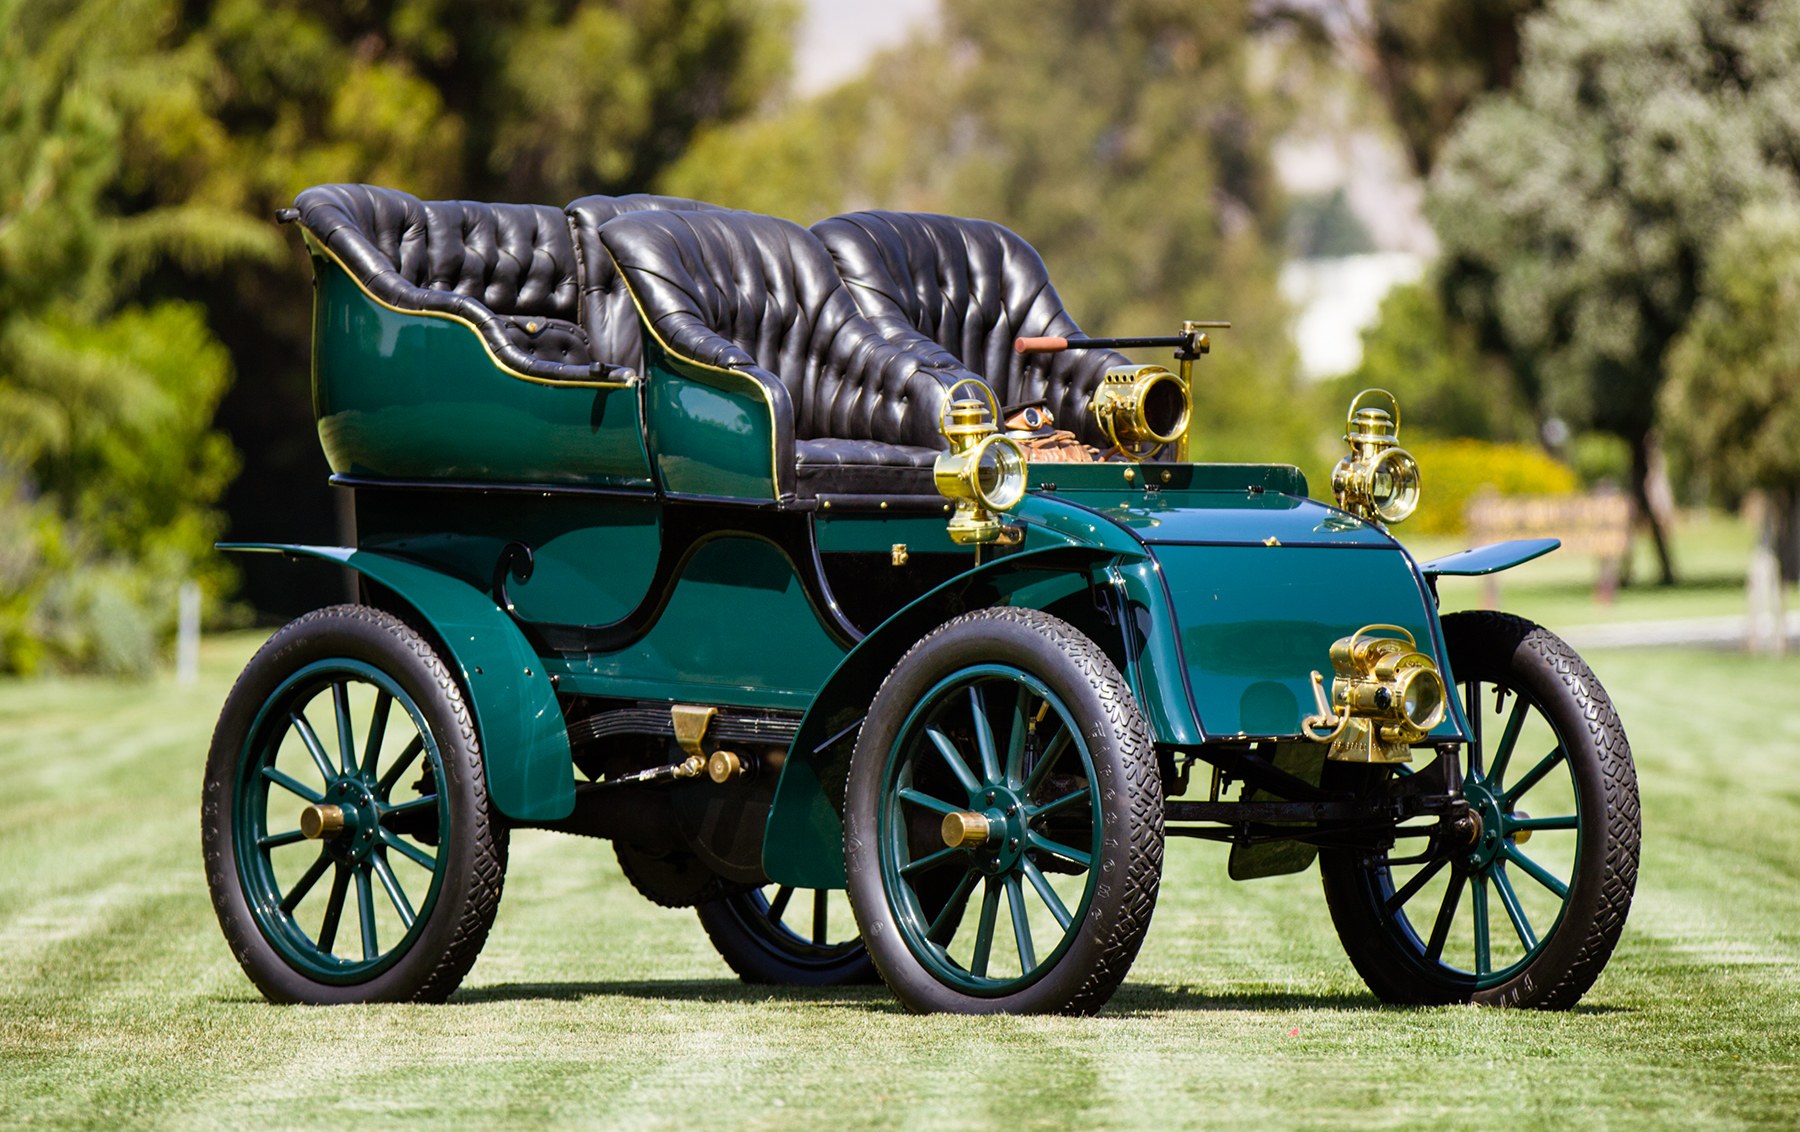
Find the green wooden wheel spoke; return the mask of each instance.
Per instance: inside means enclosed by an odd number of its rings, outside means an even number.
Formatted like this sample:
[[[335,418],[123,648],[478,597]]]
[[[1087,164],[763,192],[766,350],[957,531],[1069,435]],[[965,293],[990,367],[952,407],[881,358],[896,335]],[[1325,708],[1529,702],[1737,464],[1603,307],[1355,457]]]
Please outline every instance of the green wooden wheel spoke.
[[[427,870],[436,871],[436,858],[404,840],[383,827],[380,831],[380,840],[390,848],[400,852]]]
[[[1052,814],[1091,797],[1090,791],[1086,788],[1081,788],[1041,806],[1028,806],[1026,810],[1029,817],[1034,819]]]
[[[910,862],[899,869],[900,876],[908,876],[927,870],[945,862],[948,858],[966,851],[959,847],[950,846],[936,851]]]
[[[264,767],[261,772],[263,778],[280,786],[289,792],[310,803],[317,804],[323,802],[323,795],[274,767]]]
[[[415,912],[387,861],[380,855],[373,858],[373,866],[376,877],[380,882],[405,927],[409,929],[413,926],[416,916]]]
[[[775,899],[768,905],[767,918],[772,923],[779,923],[795,890],[792,886],[780,886]]]
[[[1506,859],[1517,866],[1560,898],[1566,899],[1568,892],[1568,886],[1541,865],[1527,856],[1509,841],[1502,844],[1502,852]]]
[[[1566,755],[1560,742],[1552,751],[1513,786],[1503,791],[1500,796],[1510,809],[1518,800],[1549,773]]]
[[[1482,779],[1483,759],[1482,736],[1482,718],[1480,700],[1480,683],[1472,681],[1464,685],[1465,701],[1465,716],[1470,728],[1468,748],[1468,778]]]
[[[1495,890],[1527,954],[1536,947],[1537,941],[1534,932],[1503,867],[1496,867],[1492,873]]]
[[[817,889],[814,898],[812,940],[815,945],[823,947],[829,939],[828,926],[828,891],[824,889]]]
[[[988,970],[997,916],[1000,888],[990,879],[985,888],[975,944],[970,966],[971,974],[985,978]]]
[[[973,868],[966,872],[956,888],[927,928],[925,938],[943,947],[947,947],[951,939],[939,937],[946,927],[961,922],[957,915],[970,896],[981,876]]]
[[[1008,875],[1004,881],[1020,964],[1021,973],[1028,973],[1036,967],[1035,951],[1025,906],[1023,888],[1017,875]]]
[[[1387,900],[1385,906],[1387,913],[1391,916],[1398,913],[1402,907],[1428,883],[1446,865],[1446,859],[1440,858],[1425,866]]]
[[[388,718],[393,701],[392,695],[384,689],[379,689],[372,713],[371,720],[366,742],[362,766],[366,772],[373,773],[378,770],[378,760]]]
[[[320,855],[283,898],[279,906],[281,911],[290,915],[317,883],[331,863],[330,855],[322,849]]]
[[[1023,777],[1023,755],[1029,731],[1028,725],[1027,702],[1032,693],[1026,684],[1017,685],[1014,705],[1011,713],[1008,743],[1004,767],[1004,779],[1008,784],[1020,782]]]
[[[1427,945],[1426,956],[1430,962],[1438,962],[1446,945],[1466,879],[1462,873],[1454,873],[1447,887],[1446,894],[1442,902]]]
[[[422,752],[424,748],[424,740],[422,735],[415,735],[387,771],[380,778],[377,788],[378,796],[388,797],[396,783]]]
[[[436,809],[439,797],[435,794],[427,795],[401,803],[382,807],[381,813],[383,817],[406,814],[425,809]]]
[[[973,727],[981,764],[981,770],[986,782],[992,783],[1000,781],[1001,772],[992,725],[986,711],[985,697],[979,685],[971,685],[969,689]]]
[[[1091,867],[1092,858],[1090,854],[1049,839],[1033,831],[1027,831],[1028,842],[1032,847],[1065,859],[1085,869]]]
[[[348,867],[340,865],[337,869],[320,928],[317,946],[319,951],[325,954],[333,952],[349,885],[350,873]]]
[[[899,799],[942,815],[961,812],[966,807],[960,807],[928,795],[914,788],[906,787],[896,792]]]
[[[358,771],[356,747],[350,711],[348,682],[340,680],[332,684],[332,693],[338,736],[340,758],[344,775],[354,774]]]
[[[959,783],[973,797],[981,791],[981,785],[976,779],[967,763],[950,738],[939,729],[927,727],[925,732],[934,747],[939,753]]]
[[[305,747],[326,783],[330,784],[337,774],[331,764],[315,731],[302,712],[294,711],[289,714],[290,723],[300,736]]]
[[[1578,815],[1569,815],[1517,818],[1507,815],[1504,824],[1506,831],[1520,830],[1541,831],[1563,831],[1576,830],[1578,826]]]
[[[1072,918],[1066,906],[1037,865],[1026,858],[1021,858],[1021,867],[1024,874],[1031,883],[1059,926],[1066,930],[1070,925]]]
[[[363,958],[366,962],[376,958],[380,953],[371,880],[369,870],[365,868],[355,869]]]
[[[265,850],[297,843],[305,839],[304,833],[297,829],[277,834],[272,834],[259,837],[257,843],[258,847]]]
[[[1476,873],[1472,889],[1472,907],[1474,922],[1474,938],[1475,968],[1477,976],[1491,974],[1489,909],[1488,905],[1485,874]]]
[[[1027,796],[1034,792],[1042,783],[1063,752],[1070,746],[1072,735],[1059,717],[1055,717],[1058,725],[1055,736],[1045,747],[1034,766],[1029,779],[1023,784],[1022,793]]]
[[[1499,785],[1503,783],[1506,769],[1531,706],[1523,696],[1515,694],[1515,701],[1506,723],[1492,763],[1486,776],[1487,781]]]

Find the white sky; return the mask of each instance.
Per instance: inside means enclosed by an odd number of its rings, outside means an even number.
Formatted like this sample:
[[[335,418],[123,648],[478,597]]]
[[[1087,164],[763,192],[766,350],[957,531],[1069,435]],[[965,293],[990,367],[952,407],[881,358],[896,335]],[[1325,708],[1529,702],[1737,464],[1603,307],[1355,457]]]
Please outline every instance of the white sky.
[[[904,41],[913,30],[936,19],[937,0],[806,0],[796,53],[796,87],[801,95],[816,93],[854,77],[874,53]]]

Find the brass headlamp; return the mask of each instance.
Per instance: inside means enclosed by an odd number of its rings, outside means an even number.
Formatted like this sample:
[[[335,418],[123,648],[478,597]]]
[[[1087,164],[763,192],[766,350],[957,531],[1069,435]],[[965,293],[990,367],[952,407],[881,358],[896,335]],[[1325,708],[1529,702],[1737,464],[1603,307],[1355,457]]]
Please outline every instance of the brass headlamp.
[[[1443,678],[1432,659],[1418,649],[1412,634],[1396,625],[1369,625],[1334,643],[1329,652],[1335,674],[1328,702],[1324,691],[1322,674],[1314,670],[1312,678],[1319,714],[1305,718],[1301,727],[1310,740],[1331,744],[1328,759],[1367,763],[1402,763],[1411,761],[1410,745],[1424,737],[1443,720],[1448,699]]]
[[[1104,434],[1116,450],[1129,456],[1146,457],[1162,446],[1180,439],[1187,429],[1190,412],[1190,396],[1186,383],[1161,365],[1119,366],[1108,369],[1089,406]]]
[[[947,392],[938,427],[951,447],[935,459],[933,471],[935,484],[940,493],[957,505],[947,527],[951,539],[958,544],[979,544],[1001,540],[1006,529],[996,513],[1015,507],[1023,498],[1029,477],[1025,453],[1018,442],[998,432],[999,412],[992,390],[979,380],[970,378],[957,382]],[[966,384],[976,387],[986,398],[953,399],[957,390]]]
[[[1395,524],[1409,517],[1418,505],[1420,490],[1419,468],[1414,456],[1398,446],[1399,411],[1396,398],[1384,389],[1365,389],[1353,399],[1348,415],[1346,436],[1351,450],[1333,469],[1331,483],[1340,507],[1360,517]],[[1373,407],[1357,408],[1364,397],[1375,392],[1389,399],[1393,412]]]

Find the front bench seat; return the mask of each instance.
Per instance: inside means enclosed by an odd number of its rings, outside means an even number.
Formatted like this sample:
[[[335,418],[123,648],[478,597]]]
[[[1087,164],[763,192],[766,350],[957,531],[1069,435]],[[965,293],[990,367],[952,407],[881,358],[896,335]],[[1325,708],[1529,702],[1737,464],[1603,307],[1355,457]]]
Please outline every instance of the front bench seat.
[[[692,199],[646,194],[632,194],[621,196],[594,195],[579,198],[564,208],[575,242],[579,280],[579,317],[594,356],[634,370],[642,369],[642,336],[640,322],[612,260],[599,239],[599,228],[620,215],[643,211],[718,211],[720,206]]]
[[[825,248],[805,229],[786,220],[749,213],[717,211],[662,212],[622,214],[599,229],[599,237],[654,333],[672,352],[695,362],[734,370],[762,384],[776,419],[778,494],[810,498],[833,495],[935,495],[930,466],[944,443],[937,424],[948,386],[973,375],[939,350],[926,353],[909,344],[892,344],[859,312]]]
[[[942,350],[946,361],[965,365],[988,381],[1003,405],[1044,399],[1059,425],[1098,449],[1110,446],[1087,406],[1109,367],[1133,364],[1130,359],[1113,350],[1090,350],[1020,356],[1012,347],[1017,336],[1083,337],[1081,329],[1066,312],[1040,256],[1024,239],[995,222],[926,213],[863,211],[827,218],[811,228],[827,248],[860,310],[892,342]]]
[[[531,378],[575,381],[616,380],[622,376],[609,359],[595,360],[587,335],[576,321],[578,284],[574,245],[564,211],[549,206],[452,201],[424,202],[404,191],[363,184],[327,184],[304,189],[295,200],[296,217],[377,299],[401,310],[450,314],[473,325],[502,365]]]

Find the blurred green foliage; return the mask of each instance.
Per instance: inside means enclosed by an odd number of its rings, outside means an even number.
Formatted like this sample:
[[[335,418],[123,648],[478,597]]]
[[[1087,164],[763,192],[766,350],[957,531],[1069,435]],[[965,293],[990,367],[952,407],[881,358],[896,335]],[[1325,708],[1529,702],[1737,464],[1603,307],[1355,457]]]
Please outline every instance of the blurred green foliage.
[[[1510,357],[1522,389],[1541,415],[1616,434],[1628,444],[1633,458],[1632,485],[1643,515],[1654,517],[1646,487],[1664,353],[1687,322],[1699,290],[1701,267],[1718,236],[1744,208],[1755,202],[1795,196],[1795,155],[1800,152],[1800,99],[1794,96],[1794,76],[1800,73],[1800,4],[1744,4],[1729,0],[1559,0],[1525,24],[1523,63],[1512,91],[1476,103],[1463,117],[1436,164],[1427,209],[1444,245],[1447,293],[1454,313],[1480,327],[1486,345]],[[1663,533],[1652,523],[1665,582],[1674,576]]]
[[[1563,495],[1574,492],[1580,485],[1574,472],[1533,444],[1500,443],[1469,438],[1408,440],[1403,443],[1421,464],[1421,503],[1406,528],[1409,534],[1451,534],[1463,532],[1468,504],[1486,490],[1505,496]]]
[[[872,206],[993,218],[1019,232],[1040,251],[1070,312],[1090,335],[1170,333],[1183,318],[1232,319],[1196,372],[1196,455],[1211,460],[1288,460],[1317,468],[1327,413],[1313,412],[1313,391],[1297,383],[1286,308],[1275,287],[1287,209],[1271,168],[1268,146],[1294,112],[1258,50],[1256,6],[1241,0],[1204,6],[1155,0],[944,0],[939,29],[880,58],[865,77],[814,99],[795,102],[766,117],[705,131],[662,181],[663,190],[810,221],[841,211]]]

